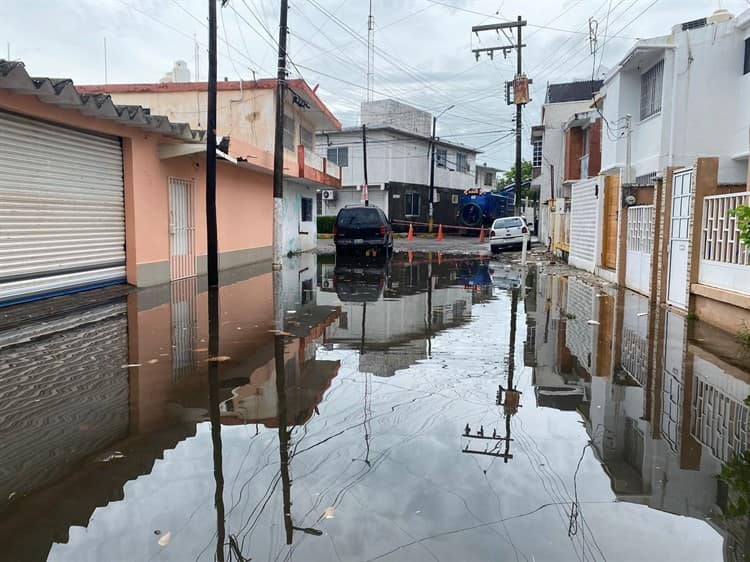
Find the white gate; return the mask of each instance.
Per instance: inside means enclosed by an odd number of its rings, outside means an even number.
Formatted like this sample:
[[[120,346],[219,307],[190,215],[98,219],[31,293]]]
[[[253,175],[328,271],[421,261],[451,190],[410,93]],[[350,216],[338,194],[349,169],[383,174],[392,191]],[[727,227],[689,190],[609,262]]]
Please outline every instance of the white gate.
[[[170,219],[169,227],[170,235],[170,261],[171,279],[175,280],[196,275],[195,244],[194,200],[194,181],[169,177],[169,191]]]
[[[669,258],[667,302],[672,305],[683,309],[687,309],[687,298],[688,256],[690,240],[689,231],[691,195],[693,172],[692,168],[678,172],[673,174],[670,228]]]
[[[645,295],[650,294],[651,259],[653,248],[654,218],[655,214],[653,205],[645,205],[643,206],[633,206],[628,209],[627,228],[627,254],[625,280],[626,286]]]
[[[570,246],[569,263],[574,266],[590,272],[594,271],[597,264],[597,233],[601,230],[599,226],[599,191],[599,178],[577,182],[571,187],[570,234]]]
[[[674,312],[667,312],[665,322],[665,329],[662,377],[660,427],[662,435],[669,444],[671,449],[675,452],[679,451],[682,416],[682,409],[684,401],[684,379],[683,354],[686,344],[685,319]]]

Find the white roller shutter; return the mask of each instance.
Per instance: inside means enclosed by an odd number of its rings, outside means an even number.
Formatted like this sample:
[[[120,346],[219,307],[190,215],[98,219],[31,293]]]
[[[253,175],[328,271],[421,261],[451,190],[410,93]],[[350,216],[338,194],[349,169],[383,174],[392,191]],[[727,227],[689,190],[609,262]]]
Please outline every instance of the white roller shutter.
[[[102,136],[54,125],[0,111],[0,303],[62,291],[120,281],[125,279],[125,228],[122,150],[119,138]]]

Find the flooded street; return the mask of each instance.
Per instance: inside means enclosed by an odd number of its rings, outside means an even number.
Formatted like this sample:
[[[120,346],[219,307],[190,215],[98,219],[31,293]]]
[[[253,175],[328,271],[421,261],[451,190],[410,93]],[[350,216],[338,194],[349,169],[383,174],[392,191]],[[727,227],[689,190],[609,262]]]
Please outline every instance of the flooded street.
[[[624,561],[628,560],[743,561],[750,548],[746,498],[748,464],[732,460],[748,449],[750,357],[733,339],[669,311],[650,311],[645,296],[602,289],[550,267],[522,269],[507,256],[492,259],[404,253],[387,262],[335,262],[333,256],[304,255],[290,260],[276,277],[269,270],[237,270],[224,275],[219,295],[219,352],[209,361],[208,292],[202,279],[185,279],[169,287],[127,292],[117,286],[70,298],[62,308],[36,302],[5,310],[0,329],[0,559],[12,561],[277,561]],[[717,479],[728,462],[734,477]]]

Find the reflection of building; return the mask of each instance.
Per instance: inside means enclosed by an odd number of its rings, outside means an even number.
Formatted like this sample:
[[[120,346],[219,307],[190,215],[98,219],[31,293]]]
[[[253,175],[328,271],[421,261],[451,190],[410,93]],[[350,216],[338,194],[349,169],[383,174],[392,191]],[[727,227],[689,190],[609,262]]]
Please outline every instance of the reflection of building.
[[[205,279],[195,278],[151,289],[129,292],[118,286],[67,297],[53,303],[31,303],[4,312],[0,327],[0,409],[2,458],[0,462],[0,549],[7,560],[46,560],[53,542],[66,542],[70,526],[86,526],[96,508],[122,499],[125,483],[152,472],[155,462],[184,440],[196,434],[196,425],[207,420],[209,384],[206,374],[208,354],[207,299]],[[265,269],[251,268],[223,272],[219,294],[220,324],[218,397],[226,405],[243,405],[241,399],[263,389],[264,376],[274,380],[272,277]],[[316,361],[316,351],[338,313],[337,308],[316,306],[313,300],[285,318],[286,397],[288,426],[304,422],[312,413],[338,370],[338,362]],[[315,259],[311,261],[300,275],[293,275],[294,263],[287,266],[290,299],[302,299],[308,280],[315,276]],[[270,424],[277,411],[272,403],[255,421]],[[293,310],[293,300],[285,303],[285,311]],[[221,421],[232,422],[231,414]]]
[[[541,392],[551,380],[562,388],[564,358],[583,376],[590,401],[589,408],[577,407],[584,417],[593,445],[610,478],[613,491],[620,500],[642,504],[674,514],[706,519],[725,539],[725,560],[741,560],[746,552],[750,530],[746,518],[723,519],[716,514],[725,510],[733,492],[717,478],[725,462],[748,448],[749,409],[744,401],[750,393],[750,368],[737,364],[738,351],[714,330],[690,323],[682,316],[659,309],[651,313],[648,300],[634,293],[619,293],[615,300],[573,279],[567,280],[541,274],[537,282],[538,303],[536,318],[536,352],[534,372],[538,404],[566,409],[565,402],[545,403],[551,397]],[[554,332],[561,324],[566,336],[555,339]]]
[[[380,376],[392,376],[397,370],[407,367],[428,356],[429,340],[435,333],[463,323],[470,317],[473,297],[473,286],[458,285],[462,280],[454,262],[430,263],[426,260],[415,260],[412,264],[395,258],[392,264],[383,264],[379,270],[371,266],[365,267],[358,263],[338,265],[331,271],[328,266],[322,265],[319,276],[322,290],[318,296],[318,303],[341,306],[341,314],[337,322],[329,328],[327,342],[331,344],[343,344],[360,350],[360,370]]]
[[[570,321],[567,312],[569,283],[567,278],[546,274],[542,270],[537,272],[534,303],[535,311],[527,310],[527,331],[533,330],[533,355],[533,380],[537,405],[562,410],[574,410],[578,408],[584,408],[587,401],[585,381],[589,379],[588,372],[579,365],[566,344],[567,325]]]

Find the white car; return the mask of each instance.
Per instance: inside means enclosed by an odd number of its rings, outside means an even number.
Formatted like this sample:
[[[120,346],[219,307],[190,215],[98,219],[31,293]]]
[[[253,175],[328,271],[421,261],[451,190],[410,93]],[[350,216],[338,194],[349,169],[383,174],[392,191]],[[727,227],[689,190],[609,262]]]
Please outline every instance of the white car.
[[[528,237],[529,230],[523,217],[517,216],[496,219],[492,225],[490,232],[489,244],[492,253],[498,253],[504,248],[515,247],[521,250],[525,237]]]

